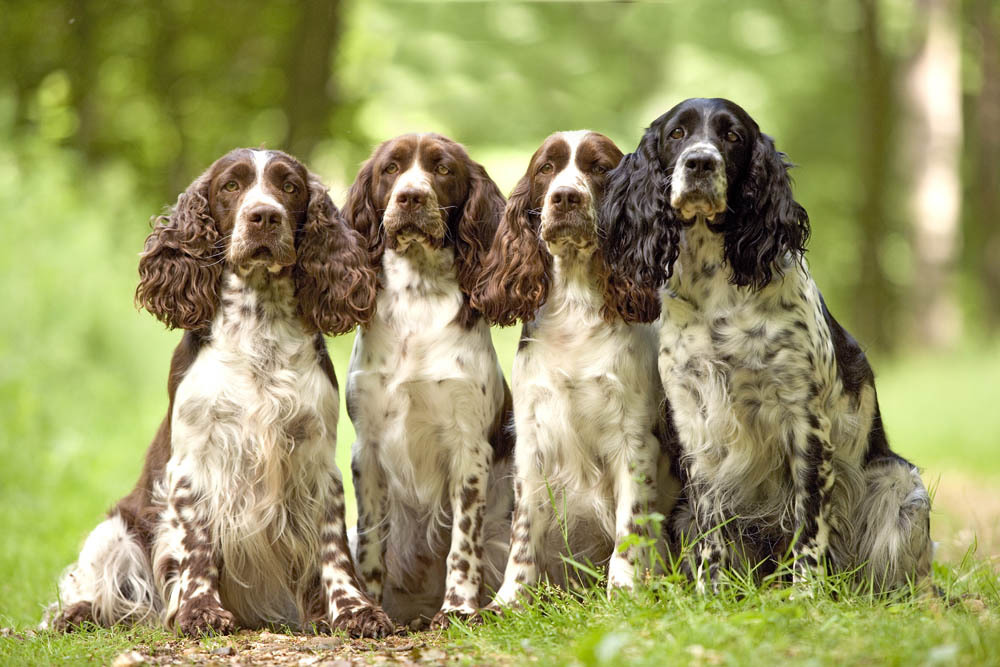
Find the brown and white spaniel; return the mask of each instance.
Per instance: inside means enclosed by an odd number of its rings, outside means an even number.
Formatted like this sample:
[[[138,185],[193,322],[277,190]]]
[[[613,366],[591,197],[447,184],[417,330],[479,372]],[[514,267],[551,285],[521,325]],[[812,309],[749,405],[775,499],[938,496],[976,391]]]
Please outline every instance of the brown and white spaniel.
[[[623,154],[609,138],[592,131],[553,133],[534,154],[526,172],[511,195],[473,300],[488,320],[505,326],[522,319],[524,326],[513,369],[514,413],[518,443],[515,455],[516,503],[510,552],[503,584],[491,608],[514,604],[521,589],[544,576],[557,583],[565,578],[564,553],[576,560],[608,563],[608,586],[631,588],[641,555],[635,546],[622,545],[632,533],[656,533],[653,522],[641,526],[640,516],[656,511],[668,515],[679,486],[671,471],[673,440],[656,365],[657,329],[649,323],[659,317],[659,302],[654,291],[634,289],[629,281],[609,273],[597,227],[597,210],[604,192],[607,173],[617,165]]]
[[[64,630],[90,621],[102,625],[158,619],[185,634],[227,633],[235,628],[279,624],[303,627],[328,625],[354,635],[379,636],[392,632],[393,624],[357,583],[345,532],[343,486],[334,459],[339,389],[322,335],[346,332],[372,316],[376,282],[361,238],[347,227],[319,180],[294,158],[278,151],[237,149],[220,158],[182,193],[169,215],[159,217],[140,258],[136,301],[170,327],[187,330],[174,353],[168,380],[169,410],[147,453],[145,466],[134,490],[117,504],[88,537],[77,562],[63,574],[51,626]]]
[[[352,355],[347,390],[348,409],[357,433],[352,465],[359,512],[356,557],[364,584],[396,621],[407,623],[431,617],[433,627],[446,625],[450,614],[470,616],[499,584],[506,553],[512,503],[509,467],[513,439],[506,430],[511,401],[491,340],[489,326],[468,300],[504,208],[504,198],[483,167],[472,160],[461,145],[437,134],[409,134],[382,143],[362,168],[350,191],[345,211],[349,223],[367,239],[371,266],[380,276],[376,312],[370,323],[360,329]]]

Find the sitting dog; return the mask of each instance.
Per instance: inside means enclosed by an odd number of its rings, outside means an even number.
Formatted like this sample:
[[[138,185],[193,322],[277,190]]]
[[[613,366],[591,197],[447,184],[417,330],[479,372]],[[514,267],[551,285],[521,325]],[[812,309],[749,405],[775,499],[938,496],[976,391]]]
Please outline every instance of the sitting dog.
[[[608,587],[632,588],[639,549],[623,542],[632,534],[659,537],[653,522],[640,529],[639,516],[656,511],[668,516],[679,486],[670,471],[669,433],[662,386],[656,369],[657,329],[651,324],[661,312],[655,291],[633,288],[629,280],[609,272],[597,230],[597,209],[604,192],[608,172],[617,165],[623,154],[609,138],[595,132],[579,131],[552,134],[533,155],[527,171],[511,194],[473,302],[490,322],[503,325],[525,322],[513,368],[514,412],[518,444],[515,456],[515,510],[510,553],[502,586],[490,608],[516,604],[518,592],[544,574],[550,581],[563,582],[567,568],[558,556],[566,551],[577,561],[608,562]]]
[[[696,577],[702,590],[706,573],[714,588],[721,566],[778,558],[790,548],[795,559],[793,579],[801,580],[826,563],[836,571],[852,571],[879,591],[895,588],[929,573],[932,557],[929,523],[930,501],[916,467],[890,450],[880,415],[872,371],[860,346],[830,314],[803,258],[810,225],[806,212],[793,198],[785,157],[744,110],[726,99],[690,99],[678,105],[650,124],[635,153],[626,156],[610,177],[601,217],[612,266],[646,287],[664,287],[659,366],[681,442],[686,498],[677,526],[695,545]]]
[[[510,418],[511,399],[491,341],[489,326],[468,301],[503,211],[504,198],[483,167],[471,160],[461,145],[437,134],[410,134],[382,143],[361,169],[344,209],[349,223],[367,240],[370,261],[380,280],[374,318],[359,331],[351,357],[346,403],[357,433],[352,464],[359,513],[356,558],[366,588],[398,623],[420,623],[431,616],[431,627],[447,626],[450,615],[471,616],[499,584],[508,541],[512,496],[509,472],[513,438],[505,428]]]
[[[359,587],[351,562],[345,530],[343,487],[334,459],[339,404],[337,383],[322,335],[348,331],[372,316],[376,282],[361,238],[346,226],[318,179],[294,158],[277,151],[238,149],[220,158],[182,193],[168,216],[159,217],[141,256],[136,301],[170,327],[187,330],[173,355],[168,382],[169,410],[149,448],[138,484],[89,535],[77,562],[62,575],[52,627],[65,630],[89,621],[101,625],[157,619],[187,635],[280,624],[298,627],[325,626],[364,636],[382,636],[394,630],[390,619]]]

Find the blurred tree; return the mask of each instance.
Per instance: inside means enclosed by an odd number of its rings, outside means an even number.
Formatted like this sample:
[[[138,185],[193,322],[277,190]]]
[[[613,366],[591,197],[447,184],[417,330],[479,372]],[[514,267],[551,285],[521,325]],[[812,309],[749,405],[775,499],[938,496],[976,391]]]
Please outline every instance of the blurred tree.
[[[285,45],[286,86],[283,107],[288,126],[284,146],[292,153],[307,160],[318,141],[329,132],[328,123],[338,98],[336,85],[331,76],[331,64],[342,30],[341,16],[343,4],[338,0],[302,0],[295,5],[298,11],[298,18],[291,34]]]
[[[889,227],[887,200],[890,194],[893,136],[893,119],[896,115],[896,105],[893,94],[894,63],[883,42],[878,0],[859,0],[860,28],[858,33],[857,66],[859,78],[858,112],[859,163],[858,178],[861,191],[857,220],[859,231],[858,257],[859,269],[853,297],[855,333],[865,344],[880,348],[889,348],[898,339],[892,333],[894,323],[895,299],[882,264],[882,252]]]
[[[957,27],[957,8],[953,0],[920,0],[915,4],[917,40],[915,54],[908,67],[906,82],[909,115],[906,145],[909,149],[912,178],[910,205],[912,220],[911,238],[914,260],[914,274],[907,306],[912,318],[912,335],[919,345],[927,347],[946,347],[956,342],[961,332],[961,320],[957,299],[955,265],[960,239],[960,180],[961,136],[960,48]]]
[[[974,138],[966,143],[973,157],[970,182],[972,193],[972,212],[968,219],[971,223],[970,236],[974,239],[977,256],[973,259],[983,284],[981,289],[985,325],[990,334],[1000,333],[1000,5],[994,0],[979,0],[967,4],[971,7],[973,35],[979,40],[977,57],[980,82],[979,93],[972,98]]]

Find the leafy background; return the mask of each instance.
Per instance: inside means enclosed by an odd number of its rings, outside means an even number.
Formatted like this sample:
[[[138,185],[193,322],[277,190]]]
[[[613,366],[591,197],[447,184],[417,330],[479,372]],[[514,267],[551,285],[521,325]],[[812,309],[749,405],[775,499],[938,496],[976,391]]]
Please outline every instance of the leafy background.
[[[159,212],[218,155],[238,145],[284,148],[300,156],[322,175],[339,204],[360,163],[379,141],[406,131],[436,130],[462,142],[508,192],[542,139],[552,131],[585,127],[605,132],[628,153],[651,120],[686,96],[723,96],[743,104],[796,163],[796,194],[814,221],[809,264],[834,313],[867,347],[879,376],[879,396],[895,449],[922,465],[938,496],[934,525],[940,558],[956,560],[974,543],[986,557],[1000,552],[997,541],[1000,346],[994,340],[1000,321],[1000,80],[1000,6],[990,0],[776,0],[633,3],[375,3],[310,0],[261,3],[167,0],[157,3],[40,0],[4,4],[0,37],[0,404],[0,624],[30,624],[54,595],[57,572],[72,560],[84,535],[137,478],[145,448],[163,415],[169,354],[180,337],[132,307],[137,258],[151,216]],[[345,373],[352,336],[329,340],[337,372]],[[345,472],[353,432],[346,416],[340,423],[338,458]],[[514,331],[494,334],[507,370],[515,348]]]

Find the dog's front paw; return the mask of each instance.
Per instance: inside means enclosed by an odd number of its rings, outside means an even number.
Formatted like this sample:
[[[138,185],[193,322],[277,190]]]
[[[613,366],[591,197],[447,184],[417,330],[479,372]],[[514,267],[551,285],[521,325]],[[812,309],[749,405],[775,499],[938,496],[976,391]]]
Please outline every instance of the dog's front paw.
[[[365,605],[359,607],[343,610],[336,617],[331,619],[330,626],[332,630],[342,630],[352,638],[383,638],[396,633],[396,626],[380,607],[372,605]]]
[[[207,603],[191,602],[182,606],[177,615],[175,626],[184,635],[195,637],[208,634],[218,634],[225,635],[233,633],[236,625],[234,616],[228,611],[213,602]]]
[[[94,622],[92,603],[88,601],[81,601],[68,606],[62,609],[58,615],[51,622],[51,628],[57,632],[70,632],[81,628],[85,623]]]
[[[449,627],[453,619],[459,619],[467,621],[474,619],[476,616],[476,611],[463,608],[445,609],[443,608],[436,613],[431,622],[430,627],[431,630],[444,630]]]

